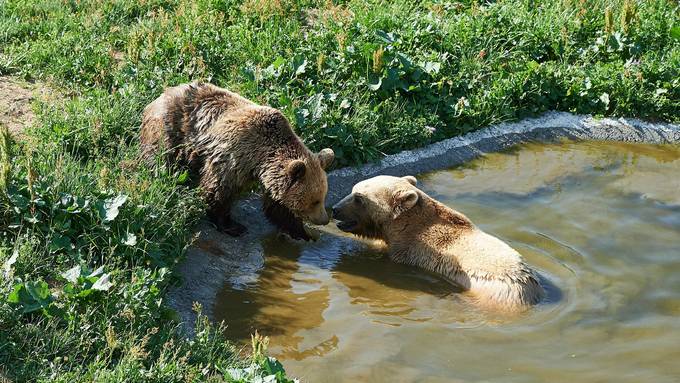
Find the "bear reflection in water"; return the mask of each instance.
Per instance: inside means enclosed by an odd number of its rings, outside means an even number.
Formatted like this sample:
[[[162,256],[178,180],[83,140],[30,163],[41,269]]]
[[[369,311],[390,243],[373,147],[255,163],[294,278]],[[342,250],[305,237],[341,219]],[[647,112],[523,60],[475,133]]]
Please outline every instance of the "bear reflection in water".
[[[261,243],[265,263],[257,272],[257,278],[253,283],[244,285],[227,284],[217,297],[216,315],[229,321],[225,333],[229,339],[246,341],[253,332],[257,331],[270,337],[277,357],[301,361],[312,356],[322,356],[337,348],[340,335],[346,340],[349,333],[371,330],[347,323],[346,317],[367,317],[373,322],[395,327],[408,323],[431,321],[446,323],[468,320],[476,316],[455,300],[458,293],[463,291],[437,275],[391,261],[384,252],[377,251],[375,246],[356,241],[337,232],[332,231],[317,242],[304,244],[282,240],[275,234],[265,237]],[[337,310],[341,310],[344,315],[331,315]]]

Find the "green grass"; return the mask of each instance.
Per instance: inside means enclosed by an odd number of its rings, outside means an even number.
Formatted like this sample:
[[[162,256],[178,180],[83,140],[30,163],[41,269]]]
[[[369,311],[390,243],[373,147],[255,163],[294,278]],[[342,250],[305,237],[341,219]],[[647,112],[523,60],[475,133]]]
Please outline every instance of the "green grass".
[[[85,156],[114,149],[120,140],[133,144],[143,106],[159,95],[164,86],[197,79],[209,80],[236,90],[253,99],[281,108],[295,124],[298,132],[314,150],[329,145],[338,151],[338,166],[366,162],[382,155],[464,133],[485,125],[520,118],[553,109],[600,115],[617,115],[677,121],[680,98],[680,10],[673,0],[595,0],[499,1],[480,4],[474,1],[450,2],[397,0],[386,2],[340,2],[279,0],[243,1],[211,0],[118,0],[99,5],[96,1],[5,1],[0,11],[0,43],[3,47],[0,71],[28,77],[49,78],[73,94],[64,107],[49,111],[42,131],[46,139],[65,141]]]
[[[0,154],[0,265],[7,265],[0,272],[0,374],[16,381],[230,381],[231,369],[255,364],[257,376],[282,371],[260,352],[244,358],[201,316],[195,340],[184,339],[162,299],[176,278],[173,267],[182,257],[202,208],[195,192],[183,186],[183,172],[164,168],[154,171],[134,165],[141,110],[167,86],[202,78],[282,109],[311,148],[333,147],[337,166],[368,162],[386,154],[459,135],[489,124],[531,116],[553,109],[598,115],[619,115],[680,122],[680,11],[676,0],[619,0],[393,1],[199,0],[38,1],[0,0],[0,73],[48,82],[64,98],[53,104],[35,104],[39,119],[30,130],[32,146],[13,144],[11,158]]]

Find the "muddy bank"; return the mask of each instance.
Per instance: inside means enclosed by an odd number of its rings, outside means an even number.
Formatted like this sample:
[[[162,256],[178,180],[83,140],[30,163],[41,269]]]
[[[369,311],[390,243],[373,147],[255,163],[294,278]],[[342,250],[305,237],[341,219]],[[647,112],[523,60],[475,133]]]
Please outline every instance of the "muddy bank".
[[[649,123],[634,119],[598,119],[566,113],[550,112],[538,118],[528,119],[518,122],[495,125],[463,136],[450,139],[419,149],[388,156],[376,163],[356,168],[344,168],[329,173],[329,192],[326,205],[332,205],[349,192],[356,182],[380,174],[400,176],[411,174],[415,175],[425,172],[456,166],[486,153],[499,151],[520,143],[533,141],[548,142],[566,138],[570,139],[651,143],[680,143],[680,126],[662,123]],[[182,284],[171,291],[168,297],[170,306],[176,309],[185,323],[193,323],[196,314],[190,310],[194,301],[202,304],[204,313],[213,318],[212,307],[217,294],[227,279],[235,282],[248,280],[256,277],[256,272],[263,264],[261,238],[275,230],[261,214],[258,196],[252,196],[238,203],[234,217],[249,228],[248,235],[235,239],[221,234],[212,229],[209,224],[203,224],[199,229],[201,233],[194,247],[189,250],[186,260],[178,267],[183,279]],[[191,332],[192,325],[186,327]]]
[[[50,102],[56,100],[56,93],[51,89],[39,82],[33,83],[29,83],[10,76],[0,76],[0,125],[6,126],[12,135],[19,138],[23,137],[23,130],[33,125],[36,118],[32,105],[35,100]]]

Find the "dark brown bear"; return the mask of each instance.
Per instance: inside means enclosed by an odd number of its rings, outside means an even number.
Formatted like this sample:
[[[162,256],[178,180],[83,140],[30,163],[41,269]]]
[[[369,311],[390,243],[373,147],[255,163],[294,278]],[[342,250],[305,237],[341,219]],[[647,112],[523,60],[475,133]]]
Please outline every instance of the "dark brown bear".
[[[236,237],[246,231],[245,227],[230,218],[230,208],[236,197],[256,180],[263,185],[265,213],[271,221],[294,238],[309,239],[302,225],[302,220],[308,220],[315,224],[324,225],[330,222],[324,204],[327,191],[326,169],[335,157],[331,148],[313,154],[292,130],[287,120],[279,110],[256,104],[228,90],[206,83],[190,83],[166,89],[163,94],[144,109],[141,130],[141,148],[143,157],[151,162],[162,149],[163,158],[169,163],[177,163],[188,168],[192,178],[201,189],[208,206],[208,216],[221,231]]]

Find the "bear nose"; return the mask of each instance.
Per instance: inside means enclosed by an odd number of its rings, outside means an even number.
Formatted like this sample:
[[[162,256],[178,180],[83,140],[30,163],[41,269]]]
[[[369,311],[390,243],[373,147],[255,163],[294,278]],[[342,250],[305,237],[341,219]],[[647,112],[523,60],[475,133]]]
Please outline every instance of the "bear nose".
[[[332,214],[333,218],[337,217],[337,216],[339,213],[337,208],[335,207],[333,207],[332,210]]]

